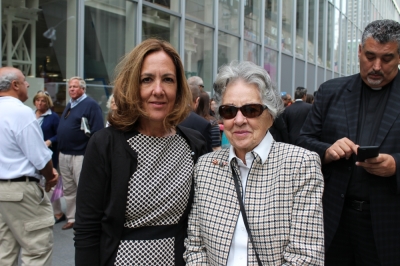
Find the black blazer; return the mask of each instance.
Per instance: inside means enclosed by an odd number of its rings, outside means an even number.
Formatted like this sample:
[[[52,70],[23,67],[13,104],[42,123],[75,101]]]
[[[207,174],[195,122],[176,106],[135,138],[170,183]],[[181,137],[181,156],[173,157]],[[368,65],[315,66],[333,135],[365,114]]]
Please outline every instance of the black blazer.
[[[123,233],[129,180],[137,168],[137,155],[126,141],[137,132],[121,132],[110,126],[97,132],[90,138],[84,158],[77,195],[77,202],[76,219],[74,227],[75,231],[75,265],[113,265],[117,252],[119,242]],[[205,143],[201,135],[194,130],[178,126],[177,133],[184,137],[192,150],[194,163],[196,163],[199,157],[207,152]]]
[[[283,117],[286,125],[289,137],[289,143],[291,144],[295,144],[297,139],[300,134],[300,131],[308,114],[311,109],[312,105],[308,103],[301,101],[297,101],[290,105],[291,106],[286,107],[283,113]]]
[[[390,177],[381,177],[370,174],[368,176],[370,183],[369,190],[373,232],[379,256],[383,265],[400,265],[400,150],[400,73],[399,71],[392,84],[390,95],[381,121],[375,121],[381,124],[374,145],[380,146],[380,153],[391,154],[395,158],[397,173]],[[327,148],[340,138],[346,137],[355,142],[356,138],[362,85],[361,75],[357,74],[347,77],[333,79],[322,84],[318,91],[318,95],[305,122],[298,139],[297,144],[318,153],[322,159]],[[325,246],[328,250],[339,223],[347,188],[355,163],[354,157],[348,160],[342,159],[322,166],[325,182],[325,189],[323,198],[324,210],[325,238]]]
[[[196,112],[191,111],[188,117],[182,122],[179,124],[182,126],[193,129],[201,133],[203,136],[207,144],[207,148],[208,152],[213,152],[212,148],[211,131],[211,125],[209,121],[195,113]]]

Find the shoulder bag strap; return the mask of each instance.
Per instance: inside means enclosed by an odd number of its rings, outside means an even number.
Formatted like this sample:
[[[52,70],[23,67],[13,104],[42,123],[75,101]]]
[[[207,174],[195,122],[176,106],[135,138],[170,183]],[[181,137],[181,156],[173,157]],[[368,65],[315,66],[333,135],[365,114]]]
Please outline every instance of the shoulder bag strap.
[[[241,192],[240,193],[239,179],[233,166],[233,159],[231,162],[231,167],[236,190],[237,196],[239,202],[240,208],[247,232],[251,242],[254,248],[254,250],[257,260],[259,266],[262,266],[262,264],[257,251],[256,248],[249,226],[243,202]]]

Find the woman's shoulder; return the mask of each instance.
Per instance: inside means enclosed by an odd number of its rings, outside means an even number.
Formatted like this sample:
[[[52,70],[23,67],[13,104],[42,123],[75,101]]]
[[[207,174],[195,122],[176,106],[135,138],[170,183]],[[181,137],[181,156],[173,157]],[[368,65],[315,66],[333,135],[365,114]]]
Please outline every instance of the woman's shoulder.
[[[103,128],[97,131],[92,135],[91,139],[96,139],[96,140],[101,142],[101,141],[105,142],[115,138],[122,138],[124,135],[125,134],[121,131],[116,129],[111,126],[109,127]]]
[[[271,151],[275,157],[280,157],[285,158],[289,161],[291,157],[297,158],[295,159],[302,158],[308,158],[319,159],[319,157],[317,153],[295,145],[281,142],[274,142],[273,147],[272,145]]]

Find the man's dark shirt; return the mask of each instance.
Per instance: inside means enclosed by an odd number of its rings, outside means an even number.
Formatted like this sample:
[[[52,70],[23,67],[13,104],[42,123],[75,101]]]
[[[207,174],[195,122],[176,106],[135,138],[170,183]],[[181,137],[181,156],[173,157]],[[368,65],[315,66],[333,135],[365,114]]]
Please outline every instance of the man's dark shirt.
[[[391,82],[379,90],[374,90],[372,89],[364,83],[363,83],[360,102],[360,109],[357,130],[357,137],[356,144],[363,146],[373,146],[378,132],[388,99],[390,92]],[[369,182],[367,173],[364,168],[355,166],[354,168],[347,192],[348,198],[365,201],[369,201]]]

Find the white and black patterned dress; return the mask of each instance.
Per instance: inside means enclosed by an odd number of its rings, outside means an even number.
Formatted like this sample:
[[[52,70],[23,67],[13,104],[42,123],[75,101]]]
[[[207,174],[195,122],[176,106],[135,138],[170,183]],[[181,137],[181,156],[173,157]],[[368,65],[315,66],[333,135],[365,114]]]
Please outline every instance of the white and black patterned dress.
[[[190,148],[184,138],[176,134],[168,137],[152,137],[141,134],[137,134],[128,140],[130,147],[138,153],[138,168],[129,181],[128,196],[125,216],[124,235],[119,244],[115,265],[184,265],[183,256],[184,249],[183,242],[186,235],[187,219],[192,199],[192,181],[193,161]]]

